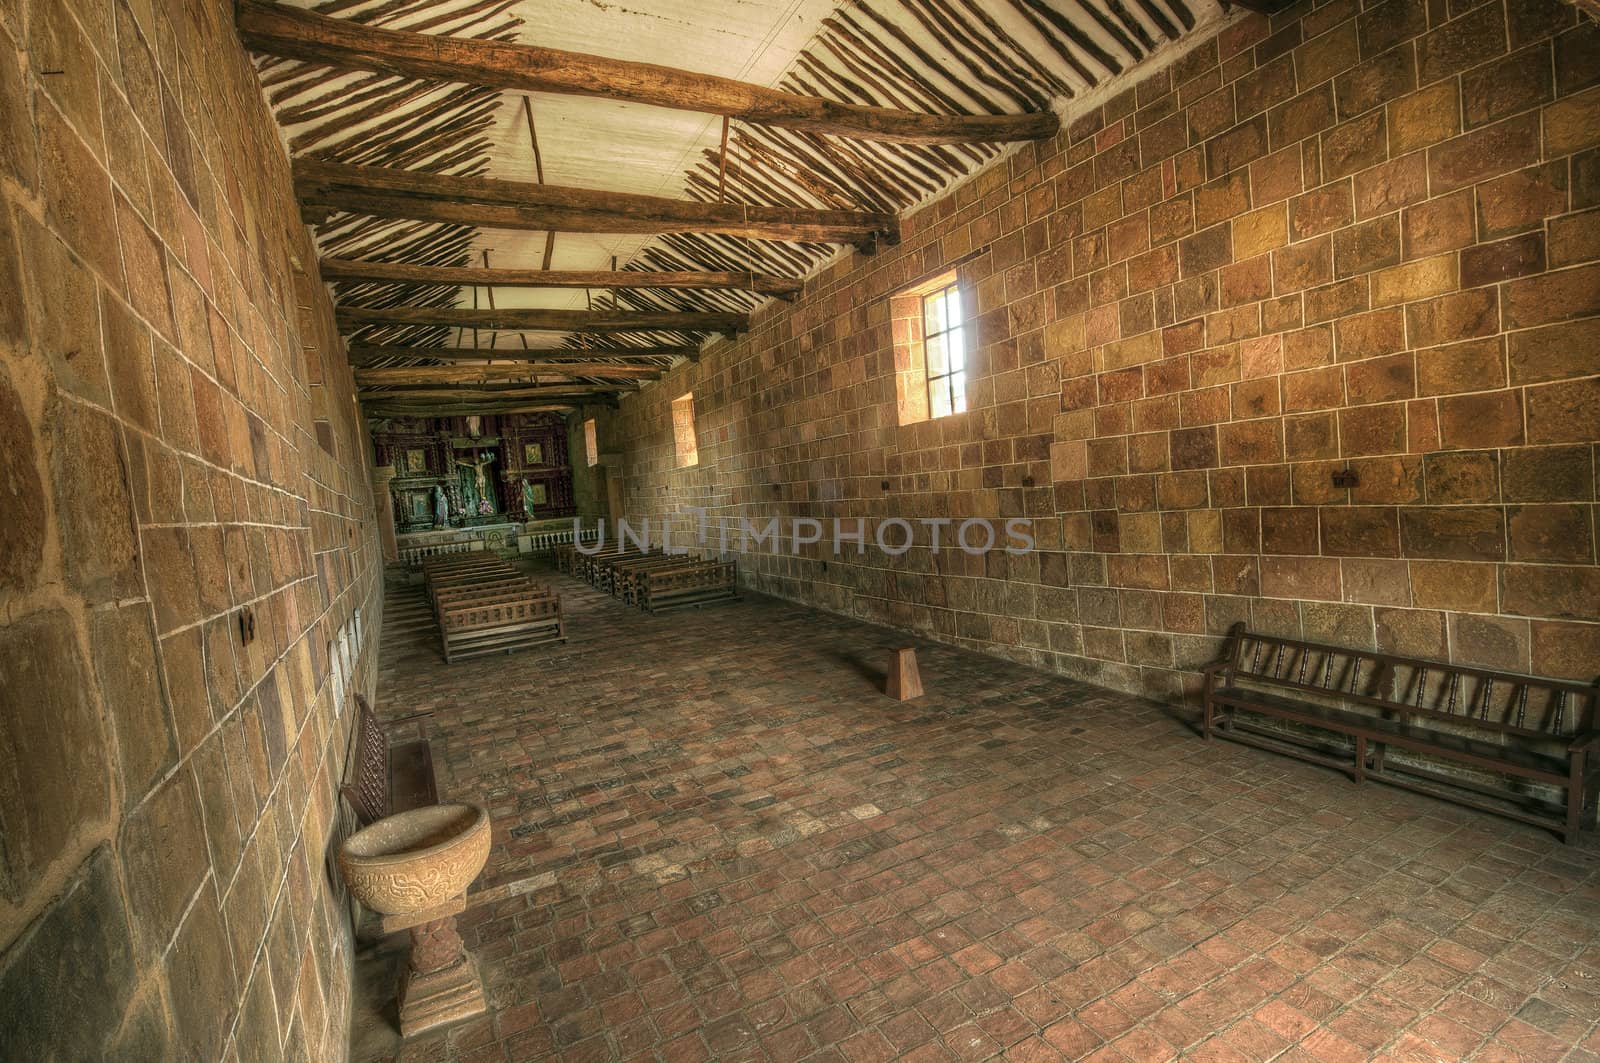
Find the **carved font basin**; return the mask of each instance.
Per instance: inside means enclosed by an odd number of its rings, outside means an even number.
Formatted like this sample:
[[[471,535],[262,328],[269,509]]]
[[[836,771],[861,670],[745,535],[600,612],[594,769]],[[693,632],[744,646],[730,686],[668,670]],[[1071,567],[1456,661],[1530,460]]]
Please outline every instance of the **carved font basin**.
[[[490,820],[485,808],[468,804],[443,804],[419,808],[380,819],[345,840],[339,851],[339,865],[350,890],[363,906],[385,915],[398,916],[433,908],[463,893],[484,867],[490,848]]]

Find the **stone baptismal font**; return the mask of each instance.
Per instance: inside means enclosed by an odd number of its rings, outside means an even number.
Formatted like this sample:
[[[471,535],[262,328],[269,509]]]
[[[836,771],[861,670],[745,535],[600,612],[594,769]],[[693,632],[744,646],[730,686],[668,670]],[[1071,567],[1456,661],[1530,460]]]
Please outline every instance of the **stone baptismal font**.
[[[481,1013],[487,1008],[479,972],[456,930],[455,916],[466,908],[465,891],[483,869],[490,851],[490,820],[485,808],[468,804],[443,804],[423,807],[382,818],[347,839],[339,851],[339,865],[349,889],[362,905],[380,914],[384,933],[409,929],[412,941],[410,962],[399,989],[400,1034],[407,1037]]]

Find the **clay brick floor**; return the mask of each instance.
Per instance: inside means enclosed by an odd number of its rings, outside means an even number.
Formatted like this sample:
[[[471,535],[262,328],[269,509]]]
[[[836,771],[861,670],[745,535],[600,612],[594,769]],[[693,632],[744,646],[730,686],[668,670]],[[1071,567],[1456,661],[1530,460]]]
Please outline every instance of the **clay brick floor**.
[[[1203,744],[1182,713],[940,645],[919,646],[926,697],[895,704],[876,691],[896,633],[760,597],[660,617],[645,616],[567,577],[552,576],[566,599],[568,644],[444,666],[426,641],[385,639],[379,706],[388,715],[429,709],[444,798],[485,803],[494,813],[494,852],[461,924],[493,998],[490,1015],[377,1052],[406,1060],[641,1059],[861,1060],[1018,1059],[1600,1059],[1600,848],[1569,849],[1535,830],[1230,743]]]

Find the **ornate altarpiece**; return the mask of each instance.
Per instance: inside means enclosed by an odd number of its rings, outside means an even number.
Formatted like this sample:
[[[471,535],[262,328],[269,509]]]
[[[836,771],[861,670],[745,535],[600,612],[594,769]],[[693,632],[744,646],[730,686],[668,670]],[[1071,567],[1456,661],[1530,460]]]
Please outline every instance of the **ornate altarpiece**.
[[[397,470],[390,487],[398,533],[565,517],[576,512],[564,419],[560,415],[543,413],[468,417],[390,419],[384,428],[373,433],[377,465],[391,465]],[[445,523],[439,522],[439,491],[444,493],[448,516]]]

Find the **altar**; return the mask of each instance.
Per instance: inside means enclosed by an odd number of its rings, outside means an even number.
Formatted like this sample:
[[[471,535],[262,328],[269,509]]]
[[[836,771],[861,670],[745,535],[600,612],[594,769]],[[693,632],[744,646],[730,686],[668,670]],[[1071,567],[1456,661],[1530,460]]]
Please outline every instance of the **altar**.
[[[418,536],[434,535],[414,545],[467,541],[507,544],[496,548],[516,548],[516,526],[524,522],[565,518],[576,511],[567,446],[567,428],[561,416],[543,413],[476,417],[426,418],[390,418],[372,431],[377,465],[395,470],[388,484],[396,532],[403,549]]]

